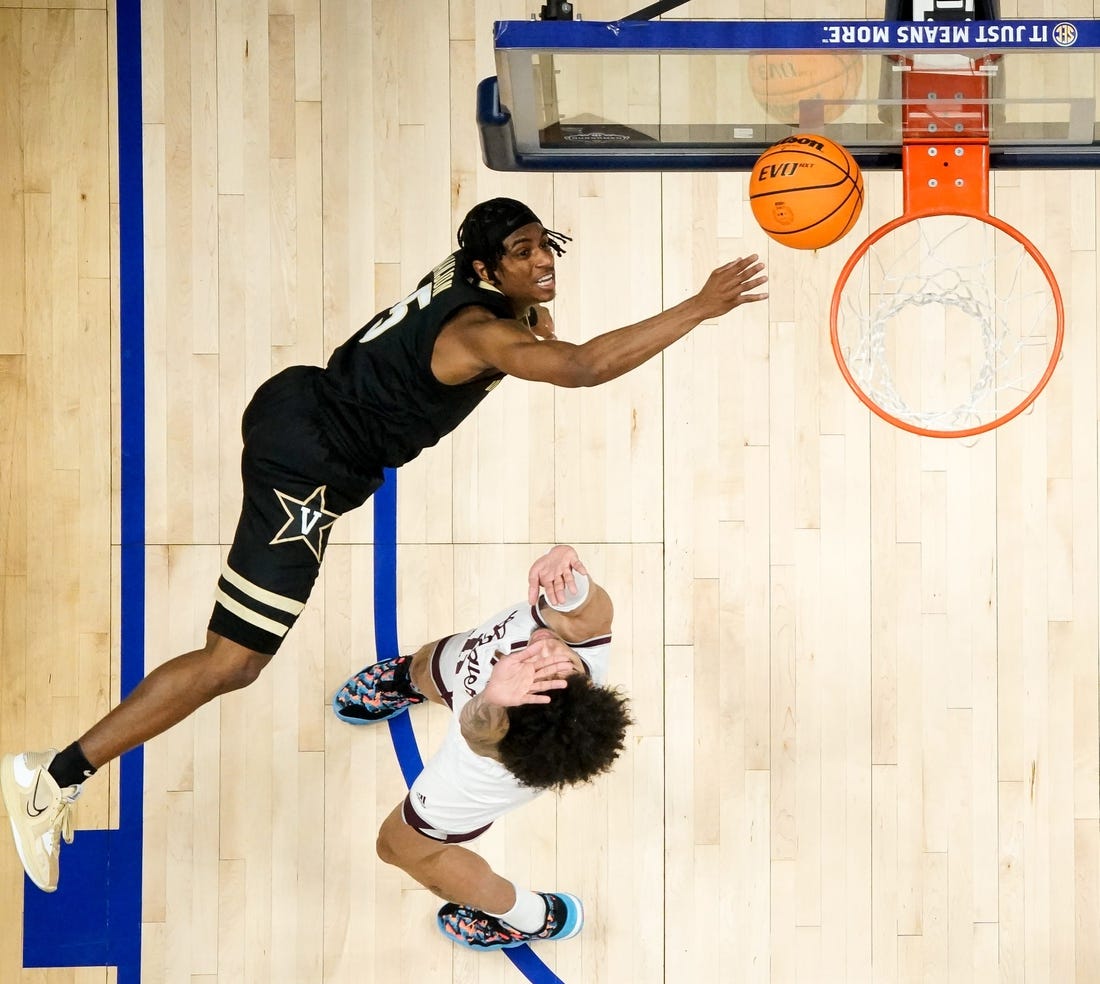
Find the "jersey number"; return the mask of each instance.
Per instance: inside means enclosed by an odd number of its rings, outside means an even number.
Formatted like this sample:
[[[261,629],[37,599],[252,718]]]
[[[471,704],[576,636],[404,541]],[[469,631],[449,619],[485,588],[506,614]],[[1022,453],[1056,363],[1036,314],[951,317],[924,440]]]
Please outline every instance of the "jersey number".
[[[382,319],[376,324],[368,325],[359,341],[361,345],[372,340],[403,320],[408,313],[410,305],[415,304],[421,309],[427,306],[431,298],[433,285],[430,280],[422,286],[415,292],[392,306],[388,310],[378,317]]]

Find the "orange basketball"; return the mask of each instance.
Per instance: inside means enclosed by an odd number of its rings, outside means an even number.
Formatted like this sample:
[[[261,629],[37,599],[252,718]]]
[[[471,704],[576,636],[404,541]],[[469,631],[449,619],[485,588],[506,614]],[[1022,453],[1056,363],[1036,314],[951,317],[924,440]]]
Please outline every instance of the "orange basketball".
[[[797,249],[820,249],[837,241],[849,231],[860,214],[863,202],[863,178],[858,164],[845,148],[823,136],[800,133],[784,139],[766,150],[756,161],[749,183],[750,206],[760,227],[775,241]]]
[[[858,94],[863,72],[862,55],[849,53],[799,53],[781,52],[770,54],[758,54],[748,57],[748,69],[753,95],[770,116],[782,123],[799,123],[799,101],[805,99],[845,100],[854,98]],[[832,122],[844,112],[845,106],[824,106],[824,122]]]

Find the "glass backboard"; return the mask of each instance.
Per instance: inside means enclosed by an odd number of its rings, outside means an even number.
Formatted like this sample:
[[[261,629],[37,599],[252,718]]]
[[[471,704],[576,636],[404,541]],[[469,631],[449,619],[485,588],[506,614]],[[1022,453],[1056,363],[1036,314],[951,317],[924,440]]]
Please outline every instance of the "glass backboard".
[[[965,98],[954,83],[960,74],[982,77],[981,128],[988,138],[991,168],[1090,168],[1100,165],[1100,128],[1097,117],[1100,22],[1061,19],[916,23],[905,21],[506,21],[495,24],[496,77],[482,81],[478,94],[478,120],[486,164],[498,170],[661,170],[748,169],[765,148],[799,130],[821,133],[846,146],[864,169],[901,169],[903,144],[916,118],[925,126],[974,131],[964,114],[975,109],[972,89]],[[902,80],[916,70],[926,79],[917,105]]]

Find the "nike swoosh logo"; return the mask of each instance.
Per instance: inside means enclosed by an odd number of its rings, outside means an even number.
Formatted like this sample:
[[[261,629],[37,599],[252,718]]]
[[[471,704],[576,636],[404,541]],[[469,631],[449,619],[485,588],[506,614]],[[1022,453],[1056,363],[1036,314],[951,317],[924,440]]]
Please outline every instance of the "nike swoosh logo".
[[[37,775],[34,790],[27,806],[27,812],[30,817],[35,818],[44,813],[49,806],[49,802],[44,806],[38,809],[37,802],[37,797],[39,790],[41,779],[41,770]]]

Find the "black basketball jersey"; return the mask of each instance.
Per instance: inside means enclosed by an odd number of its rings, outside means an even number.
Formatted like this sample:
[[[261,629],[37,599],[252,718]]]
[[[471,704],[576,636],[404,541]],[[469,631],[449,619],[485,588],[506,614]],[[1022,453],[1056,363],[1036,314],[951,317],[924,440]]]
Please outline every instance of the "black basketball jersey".
[[[420,281],[416,291],[377,315],[333,353],[321,377],[321,391],[325,404],[324,424],[334,447],[366,466],[397,468],[440,440],[466,418],[505,374],[496,372],[464,384],[447,385],[437,381],[430,368],[434,344],[444,324],[461,308],[472,305],[485,307],[501,318],[513,319],[515,315],[509,298],[478,279],[461,249],[447,258]]]

